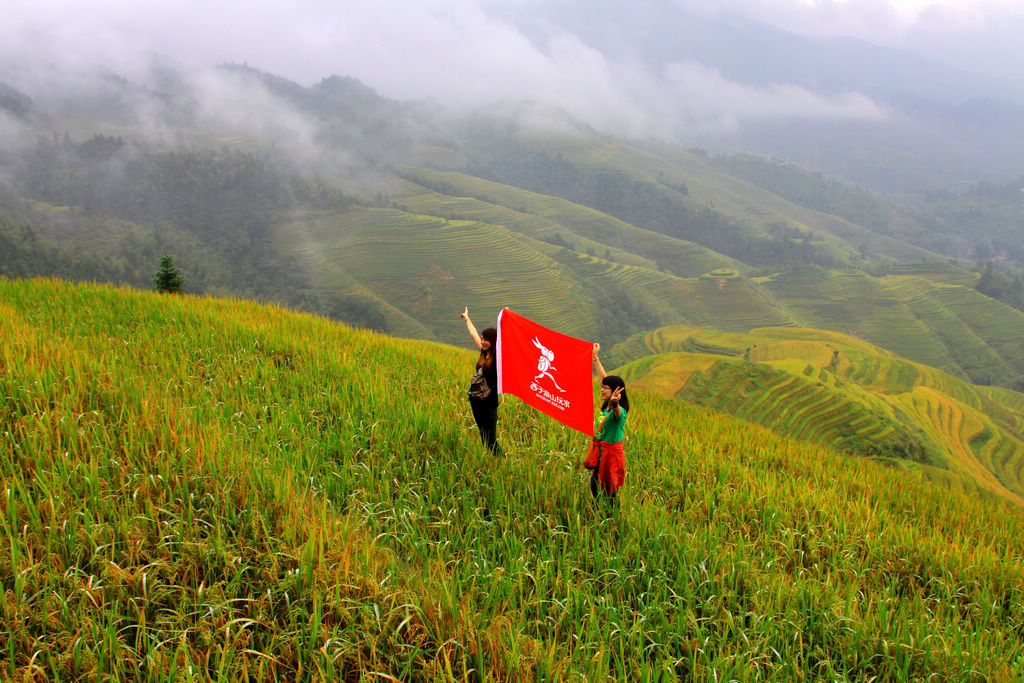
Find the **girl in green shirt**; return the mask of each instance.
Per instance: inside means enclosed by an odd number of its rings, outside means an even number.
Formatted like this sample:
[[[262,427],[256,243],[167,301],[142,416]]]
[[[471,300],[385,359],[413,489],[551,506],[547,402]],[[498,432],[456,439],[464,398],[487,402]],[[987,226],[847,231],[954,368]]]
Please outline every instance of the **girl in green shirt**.
[[[620,376],[606,374],[598,355],[601,346],[595,343],[593,350],[593,363],[595,371],[601,379],[600,396],[602,403],[595,430],[594,441],[598,449],[598,459],[591,476],[591,491],[595,498],[602,492],[614,501],[618,487],[624,484],[625,461],[622,443],[629,406],[624,380]]]

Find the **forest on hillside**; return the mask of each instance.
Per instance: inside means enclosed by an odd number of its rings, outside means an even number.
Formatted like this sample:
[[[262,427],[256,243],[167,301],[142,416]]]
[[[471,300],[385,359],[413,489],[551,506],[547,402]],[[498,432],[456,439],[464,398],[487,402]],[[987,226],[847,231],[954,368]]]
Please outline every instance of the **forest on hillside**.
[[[105,281],[146,288],[152,286],[152,275],[161,253],[172,253],[186,270],[186,291],[198,293],[217,291],[317,310],[316,302],[302,299],[302,291],[309,288],[302,267],[289,256],[274,249],[267,237],[270,225],[297,205],[341,211],[359,201],[318,178],[290,173],[250,154],[230,150],[164,151],[126,144],[119,138],[97,135],[78,144],[68,139],[40,139],[33,153],[19,160],[12,182],[0,196],[5,215],[0,215],[0,273],[17,277],[51,275],[77,280]]]

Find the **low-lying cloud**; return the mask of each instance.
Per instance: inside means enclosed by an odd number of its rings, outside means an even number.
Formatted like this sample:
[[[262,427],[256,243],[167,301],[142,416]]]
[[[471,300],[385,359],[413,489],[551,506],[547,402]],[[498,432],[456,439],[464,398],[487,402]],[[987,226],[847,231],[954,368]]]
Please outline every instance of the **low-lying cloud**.
[[[575,34],[545,21],[542,4],[523,4],[538,12],[535,23],[545,36],[541,41],[495,10],[511,3],[438,0],[411,3],[400,0],[329,3],[313,0],[293,2],[219,3],[191,0],[174,3],[123,3],[112,0],[41,0],[27,4],[0,29],[0,79],[33,94],[45,89],[45,80],[76,65],[99,65],[144,84],[155,55],[164,55],[193,68],[240,62],[308,85],[333,74],[354,76],[384,95],[400,99],[432,99],[459,111],[503,101],[528,100],[556,106],[602,131],[638,137],[666,137],[687,141],[704,132],[727,132],[745,121],[780,117],[878,119],[885,111],[862,93],[824,94],[786,83],[760,87],[731,81],[714,69],[695,63],[672,63],[659,72],[628,60],[610,57]],[[242,135],[288,134],[299,144],[312,142],[314,129],[303,117],[284,110],[272,98],[199,70],[194,85],[200,95],[200,114],[223,122]]]

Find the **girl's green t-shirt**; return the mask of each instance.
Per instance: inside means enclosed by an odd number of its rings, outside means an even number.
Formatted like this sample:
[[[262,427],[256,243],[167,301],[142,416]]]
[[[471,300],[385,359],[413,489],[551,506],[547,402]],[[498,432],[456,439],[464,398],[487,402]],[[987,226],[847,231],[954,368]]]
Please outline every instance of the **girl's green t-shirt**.
[[[620,418],[616,418],[611,408],[601,411],[598,421],[599,429],[596,435],[597,439],[610,443],[622,442],[623,437],[628,410],[622,409]]]

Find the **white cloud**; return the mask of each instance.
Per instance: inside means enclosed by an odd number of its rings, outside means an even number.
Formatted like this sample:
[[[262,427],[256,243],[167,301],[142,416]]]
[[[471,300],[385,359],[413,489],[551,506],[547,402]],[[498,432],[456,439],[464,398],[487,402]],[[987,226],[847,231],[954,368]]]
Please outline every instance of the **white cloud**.
[[[688,113],[694,122],[706,129],[734,127],[743,120],[781,118],[851,118],[874,120],[885,118],[886,112],[869,98],[859,93],[845,93],[833,96],[818,95],[802,87],[785,84],[758,87],[742,85],[725,79],[718,71],[693,62],[670,64],[666,70],[666,76],[679,101],[688,102]]]
[[[292,107],[286,105],[260,85],[238,75],[203,69],[194,73],[190,80],[198,108],[198,118],[202,128],[221,132],[225,134],[259,138],[276,141],[284,141],[293,146],[308,147],[313,144],[316,132],[315,124]]]
[[[25,147],[30,139],[26,135],[26,128],[23,123],[13,116],[0,109],[0,150],[6,150],[19,151],[19,147]]]

